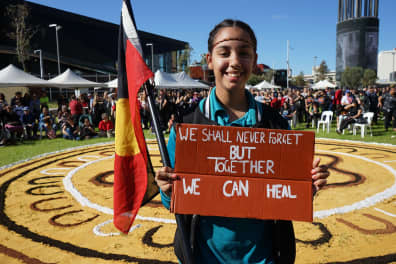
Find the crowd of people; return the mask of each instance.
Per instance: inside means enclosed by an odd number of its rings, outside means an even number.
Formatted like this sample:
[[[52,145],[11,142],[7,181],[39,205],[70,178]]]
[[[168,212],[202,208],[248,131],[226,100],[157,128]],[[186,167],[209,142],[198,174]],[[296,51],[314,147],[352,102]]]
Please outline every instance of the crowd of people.
[[[53,109],[49,109],[49,98],[44,90],[39,94],[35,92],[22,94],[21,92],[16,92],[9,102],[6,101],[4,94],[0,93],[0,145],[4,145],[14,143],[20,140],[28,139],[32,140],[44,137],[51,139],[58,137],[73,140],[81,140],[96,137],[112,137],[114,133],[115,107],[115,95],[105,92],[101,95],[97,93],[84,93],[77,97],[74,93],[69,99],[60,94],[57,100],[57,108]]]
[[[95,137],[112,137],[114,133],[116,95],[112,93],[84,93],[78,97],[73,94],[67,99],[61,94],[57,100],[58,109],[50,111],[48,105],[49,99],[44,91],[39,95],[35,93],[27,93],[23,95],[18,91],[9,103],[4,99],[4,94],[0,93],[0,122],[1,126],[0,141],[1,145],[14,142],[19,139],[36,139],[44,136],[50,139],[61,136],[66,139],[79,140]],[[368,122],[363,117],[364,112],[374,112],[373,124],[377,124],[379,116],[384,120],[384,127],[386,131],[390,128],[396,131],[396,86],[379,88],[374,86],[370,86],[361,90],[335,89],[313,90],[309,88],[297,89],[273,89],[262,91],[251,88],[250,91],[256,100],[277,110],[290,124],[294,128],[299,124],[303,124],[307,127],[316,127],[323,111],[333,111],[337,119],[337,133],[341,133],[349,125],[356,122],[361,123]],[[164,132],[169,132],[174,122],[181,122],[183,116],[194,111],[200,101],[208,95],[209,90],[159,90],[155,102],[159,111],[160,129]],[[138,98],[143,129],[152,129],[152,122],[147,99],[145,92],[140,92]]]
[[[299,124],[303,124],[307,127],[316,127],[324,111],[332,111],[337,118],[337,132],[340,133],[349,125],[355,122],[364,123],[368,121],[363,118],[363,113],[370,112],[374,112],[373,124],[377,124],[379,115],[384,119],[384,127],[386,131],[391,127],[396,131],[396,86],[392,87],[390,86],[381,88],[372,86],[358,90],[354,90],[333,88],[329,88],[322,90],[313,90],[307,87],[302,89],[272,89],[261,91],[251,88],[250,91],[256,100],[277,110],[289,122],[294,129]],[[181,122],[184,115],[193,112],[203,98],[207,97],[208,91],[206,90],[199,91],[161,90],[157,98],[156,103],[159,110],[159,117],[162,131],[169,132],[174,122]],[[151,126],[151,119],[148,107],[147,98],[143,91],[138,98],[141,106],[142,127],[148,130]]]

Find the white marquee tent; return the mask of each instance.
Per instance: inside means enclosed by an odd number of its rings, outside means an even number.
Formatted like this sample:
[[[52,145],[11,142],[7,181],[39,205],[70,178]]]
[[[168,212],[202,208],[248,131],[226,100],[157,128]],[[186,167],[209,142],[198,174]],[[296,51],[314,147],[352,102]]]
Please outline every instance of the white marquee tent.
[[[47,81],[36,77],[32,75],[27,73],[22,70],[11,64],[1,70],[0,71],[0,87],[47,87],[52,85]]]
[[[173,73],[168,73],[162,72],[158,70],[155,74],[154,81],[155,83],[155,87],[161,89],[161,88],[168,89],[208,89],[211,88],[207,85],[199,82],[189,77],[185,72]]]
[[[265,80],[263,80],[263,81],[259,83],[252,87],[259,90],[268,89],[277,88],[281,88],[281,87],[270,83]]]
[[[93,82],[83,78],[79,76],[69,69],[66,70],[66,71],[56,77],[49,80],[48,81],[53,87],[66,88],[84,88],[102,86],[104,85],[101,83]]]
[[[118,86],[118,78],[117,78],[113,80],[105,83],[106,87],[111,88],[117,88]]]
[[[318,82],[314,84],[313,84],[311,88],[314,89],[318,89],[335,88],[336,86],[336,85],[332,83],[327,80],[323,80]]]

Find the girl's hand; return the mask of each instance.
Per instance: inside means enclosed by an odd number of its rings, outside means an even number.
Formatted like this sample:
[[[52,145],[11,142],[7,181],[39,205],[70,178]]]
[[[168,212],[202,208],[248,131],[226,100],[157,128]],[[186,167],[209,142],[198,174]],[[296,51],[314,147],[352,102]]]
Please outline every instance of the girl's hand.
[[[327,184],[327,179],[330,174],[328,171],[328,167],[325,165],[319,165],[320,163],[320,158],[316,158],[313,163],[313,169],[311,170],[312,178],[312,182],[314,189],[314,195]]]
[[[170,197],[172,191],[172,187],[173,181],[177,180],[178,179],[177,175],[173,173],[173,169],[169,167],[163,167],[156,172],[155,180],[157,184],[161,190],[163,192],[168,196]]]

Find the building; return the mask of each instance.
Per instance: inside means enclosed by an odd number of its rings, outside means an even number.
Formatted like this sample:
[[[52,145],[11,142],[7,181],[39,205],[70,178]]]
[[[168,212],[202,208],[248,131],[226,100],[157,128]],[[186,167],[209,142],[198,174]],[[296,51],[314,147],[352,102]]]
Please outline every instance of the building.
[[[27,62],[27,70],[36,75],[40,75],[39,53],[33,53],[34,50],[41,50],[44,63],[43,62],[44,77],[49,78],[58,75],[57,45],[56,36],[56,27],[49,27],[52,23],[61,27],[58,31],[58,38],[61,72],[69,68],[85,77],[94,81],[107,81],[109,77],[113,78],[117,72],[116,66],[117,62],[117,50],[119,25],[84,16],[38,4],[25,1],[29,10],[28,25],[37,30],[30,42],[31,51],[30,58]],[[186,42],[142,31],[138,31],[145,57],[146,63],[155,70],[159,69],[166,72],[176,72],[178,55],[189,44]],[[16,41],[7,37],[7,33],[13,30],[10,24],[10,18],[2,16],[1,21],[1,31],[5,32],[0,35],[0,68],[7,66],[11,63],[20,66],[17,60],[16,51]],[[153,52],[154,60],[150,59]]]
[[[377,76],[380,83],[396,82],[396,47],[394,50],[386,51],[381,51],[378,55],[378,69]]]
[[[342,72],[344,71],[346,67],[352,67],[356,66],[377,71],[378,36],[379,28],[378,10],[379,0],[351,0],[339,0],[336,48],[336,77],[337,81],[340,81]]]
[[[307,83],[313,84],[313,83],[317,82],[317,78],[318,74],[317,69],[319,66],[315,66],[317,67],[312,67],[312,74],[308,75],[304,75],[304,81]],[[325,74],[327,80],[334,83],[336,79],[336,72],[334,71],[330,71]]]

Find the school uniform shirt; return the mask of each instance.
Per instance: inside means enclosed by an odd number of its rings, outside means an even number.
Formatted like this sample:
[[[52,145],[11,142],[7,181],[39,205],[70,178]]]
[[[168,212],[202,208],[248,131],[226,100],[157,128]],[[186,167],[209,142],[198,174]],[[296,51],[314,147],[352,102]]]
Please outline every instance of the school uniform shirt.
[[[257,219],[233,218],[210,216],[200,216],[199,229],[196,234],[196,239],[199,255],[195,263],[219,263],[223,264],[238,263],[273,263],[272,256],[272,236],[271,221],[259,220]],[[217,122],[220,126],[230,126],[251,127],[256,124],[257,109],[262,112],[262,105],[254,100],[254,98],[247,90],[246,93],[248,100],[248,110],[244,116],[237,120],[230,122],[228,114],[216,97],[214,88],[210,94],[210,119]],[[174,167],[175,161],[175,153],[176,135],[174,129],[172,128],[169,138],[167,149],[170,157],[171,166]],[[162,192],[160,192],[163,205],[169,209],[170,205],[170,198]],[[201,100],[199,107],[201,111],[204,109],[205,100]]]

